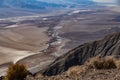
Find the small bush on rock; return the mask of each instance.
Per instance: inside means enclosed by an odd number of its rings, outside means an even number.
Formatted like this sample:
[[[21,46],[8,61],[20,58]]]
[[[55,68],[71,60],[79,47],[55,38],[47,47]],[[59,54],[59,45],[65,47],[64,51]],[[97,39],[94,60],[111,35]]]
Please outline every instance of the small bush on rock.
[[[86,67],[90,68],[99,69],[113,69],[117,68],[115,61],[114,62],[113,58],[106,57],[102,58],[103,57],[95,57],[90,59],[85,63]]]
[[[5,79],[6,80],[24,80],[24,79],[29,73],[25,66],[22,64],[15,64],[11,65],[8,69]]]
[[[66,75],[69,76],[74,75],[78,75],[84,73],[85,73],[86,70],[84,66],[72,66],[74,67],[70,67],[66,72]]]

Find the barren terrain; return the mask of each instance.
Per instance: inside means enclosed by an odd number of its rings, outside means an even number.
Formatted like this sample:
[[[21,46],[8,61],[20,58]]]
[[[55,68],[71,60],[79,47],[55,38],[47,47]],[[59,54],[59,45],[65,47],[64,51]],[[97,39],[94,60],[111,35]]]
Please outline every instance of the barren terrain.
[[[42,50],[47,49],[48,46],[47,43],[49,40],[50,39],[46,33],[46,32],[48,29],[48,27],[44,27],[38,28],[37,25],[23,24],[12,24],[14,25],[9,25],[4,27],[0,29],[0,56],[3,56],[0,59],[0,64],[11,63],[15,63],[20,60],[31,55],[38,54],[39,54],[41,50],[42,52]]]
[[[6,67],[12,63],[16,62],[25,64],[31,72],[35,73],[40,70],[45,68],[59,56],[64,54],[75,47],[86,42],[87,42],[102,38],[104,36],[111,33],[120,31],[119,12],[115,12],[115,11],[101,8],[97,7],[98,8],[92,8],[85,9],[87,8],[81,9],[76,9],[66,14],[65,14],[54,16],[40,17],[42,16],[16,17],[10,18],[0,19],[0,56],[2,56],[0,59],[0,64],[5,66],[0,67],[3,71],[0,72],[4,72],[3,67],[6,71]]]

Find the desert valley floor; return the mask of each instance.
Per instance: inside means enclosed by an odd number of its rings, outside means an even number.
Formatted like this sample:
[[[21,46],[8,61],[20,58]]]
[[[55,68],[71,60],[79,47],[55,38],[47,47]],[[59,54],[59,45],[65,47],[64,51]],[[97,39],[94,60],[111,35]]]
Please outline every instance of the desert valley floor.
[[[50,16],[44,17],[36,16],[18,17],[6,18],[0,19],[0,67],[0,71],[1,75],[3,75],[7,69],[10,64],[15,63],[22,63],[26,65],[32,73],[35,73],[40,70],[45,68],[58,57],[63,54],[79,45],[89,41],[91,41],[99,39],[111,33],[118,32],[120,31],[120,17],[119,12],[114,11],[116,10],[111,10],[106,7],[105,9],[97,7],[95,8],[86,8],[76,9],[66,14],[63,14],[55,16]]]

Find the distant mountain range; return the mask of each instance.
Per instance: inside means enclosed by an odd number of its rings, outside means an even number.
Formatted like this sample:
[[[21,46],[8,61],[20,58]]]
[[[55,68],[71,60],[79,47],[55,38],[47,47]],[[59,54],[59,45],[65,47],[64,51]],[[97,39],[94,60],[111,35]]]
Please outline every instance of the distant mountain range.
[[[64,10],[63,13],[65,10],[66,8],[67,10],[73,8],[86,7],[86,5],[89,6],[87,5],[92,5],[92,6],[97,3],[99,4],[110,5],[119,5],[120,1],[116,0],[0,0],[0,18],[17,16],[17,15],[20,16],[24,16],[30,14],[31,16],[31,14],[35,15],[33,14],[38,14],[42,12],[42,13],[46,12],[49,13],[49,11],[53,12],[57,10]]]
[[[36,0],[0,0],[0,18],[6,18],[10,17],[25,16],[32,15],[41,14],[48,13],[49,14],[51,10],[51,13],[53,9],[55,12],[56,8],[58,10],[62,8],[66,7],[66,5],[53,3],[43,2]]]
[[[50,8],[63,7],[65,7],[65,5],[52,3],[43,2],[36,0],[0,0],[0,7],[3,8],[20,8],[25,9],[23,8],[28,9],[44,9],[49,7]]]
[[[88,4],[95,3],[93,1],[89,0],[37,0],[39,1],[51,3],[60,4]]]
[[[2,7],[9,8],[20,8],[35,9],[40,9],[53,8],[57,8],[64,7],[64,8],[68,6],[73,6],[74,5],[75,6],[81,4],[92,4],[95,2],[88,0],[0,0],[0,8],[4,8]]]
[[[79,5],[83,4],[87,4],[86,5],[95,3],[93,1],[85,0],[0,0],[0,18],[14,17],[19,16],[33,15],[43,13],[41,14],[46,13],[48,13],[56,11],[56,14],[58,10],[64,10],[64,12],[66,8],[68,10],[69,8],[82,7]]]

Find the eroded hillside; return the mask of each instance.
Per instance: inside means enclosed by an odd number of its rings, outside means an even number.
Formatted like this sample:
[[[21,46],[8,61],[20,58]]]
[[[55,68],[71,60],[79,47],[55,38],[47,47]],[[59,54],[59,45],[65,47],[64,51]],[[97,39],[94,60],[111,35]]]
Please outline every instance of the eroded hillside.
[[[90,58],[98,55],[104,57],[104,56],[115,55],[119,55],[120,53],[119,54],[120,50],[119,52],[120,40],[120,33],[114,33],[114,34],[107,36],[104,38],[100,40],[88,43],[86,43],[70,51],[66,54],[56,59],[56,61],[51,64],[49,68],[44,71],[43,72],[44,75],[48,75],[49,76],[59,74],[67,70],[69,67],[77,65],[82,65],[86,60]]]

